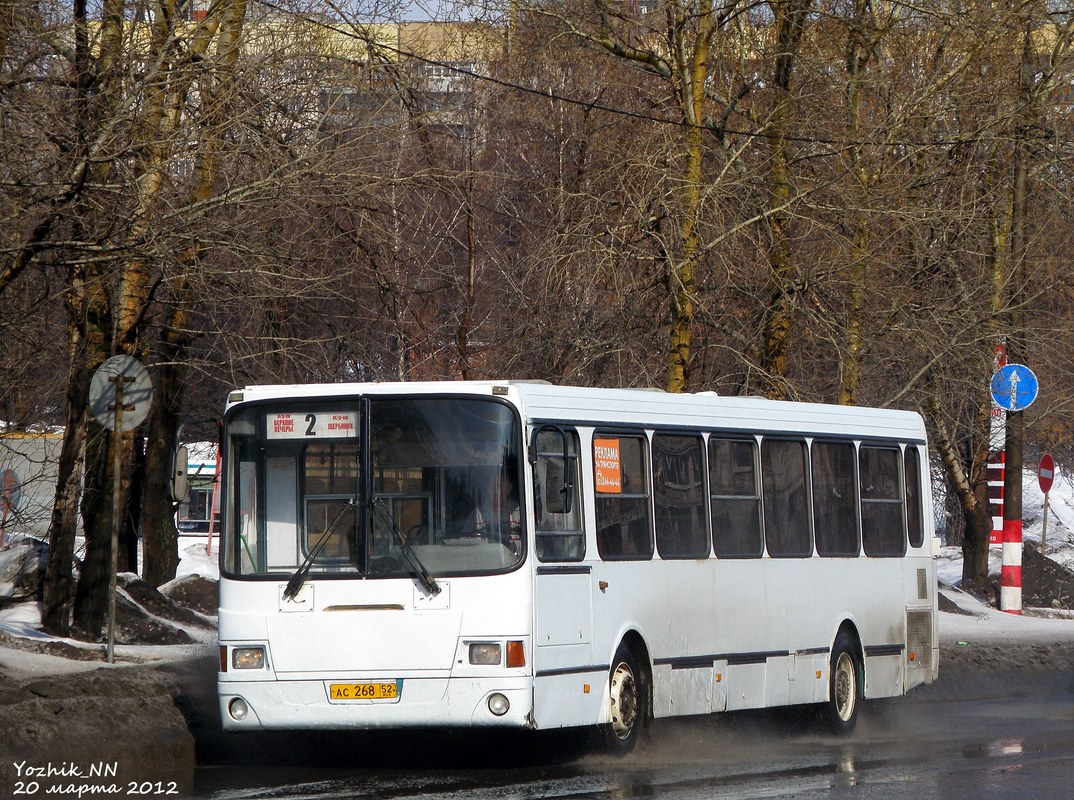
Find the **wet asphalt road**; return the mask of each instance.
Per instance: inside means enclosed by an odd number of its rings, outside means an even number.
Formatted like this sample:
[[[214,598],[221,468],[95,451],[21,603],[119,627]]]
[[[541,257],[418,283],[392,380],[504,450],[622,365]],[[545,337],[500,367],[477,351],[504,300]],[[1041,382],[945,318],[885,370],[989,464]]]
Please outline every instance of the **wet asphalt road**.
[[[1074,798],[1074,693],[1047,688],[1026,698],[963,700],[923,695],[865,704],[855,734],[844,739],[822,732],[808,712],[792,710],[653,722],[637,752],[623,759],[593,754],[582,736],[551,733],[534,737],[486,733],[292,734],[251,739],[247,753],[228,765],[198,769],[193,796],[221,800],[245,798],[453,798],[569,798],[607,800],[654,797],[693,800],[703,798],[971,798]]]

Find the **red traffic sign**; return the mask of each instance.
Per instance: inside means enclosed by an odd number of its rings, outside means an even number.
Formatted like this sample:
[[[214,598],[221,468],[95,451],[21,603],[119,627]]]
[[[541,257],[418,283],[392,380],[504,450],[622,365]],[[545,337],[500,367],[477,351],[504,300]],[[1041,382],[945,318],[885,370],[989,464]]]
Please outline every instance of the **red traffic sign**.
[[[1053,484],[1055,471],[1055,465],[1054,460],[1049,454],[1045,453],[1041,457],[1038,468],[1038,480],[1041,491],[1045,494],[1049,492]]]

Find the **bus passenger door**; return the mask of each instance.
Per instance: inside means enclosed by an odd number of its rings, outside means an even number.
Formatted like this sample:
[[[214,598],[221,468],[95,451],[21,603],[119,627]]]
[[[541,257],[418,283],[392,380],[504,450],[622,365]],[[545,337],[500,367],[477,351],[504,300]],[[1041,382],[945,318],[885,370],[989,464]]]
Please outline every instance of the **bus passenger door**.
[[[534,635],[534,718],[538,728],[560,727],[592,724],[597,721],[604,692],[605,670],[593,667],[592,645],[591,568],[587,565],[539,565],[536,572],[536,627]]]
[[[535,431],[531,441],[531,462],[533,474],[534,551],[539,562],[535,576],[536,612],[534,637],[534,718],[538,728],[591,724],[596,721],[602,697],[603,670],[594,671],[592,649],[591,566],[581,563],[585,548],[578,477],[578,439],[575,431],[554,426],[546,426]]]

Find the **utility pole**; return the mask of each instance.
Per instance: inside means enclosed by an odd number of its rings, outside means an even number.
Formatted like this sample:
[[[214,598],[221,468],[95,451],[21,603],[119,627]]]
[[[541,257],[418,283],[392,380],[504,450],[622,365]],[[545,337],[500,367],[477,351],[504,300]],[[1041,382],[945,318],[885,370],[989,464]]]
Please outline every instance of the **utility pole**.
[[[1025,358],[1024,305],[1026,280],[1027,228],[1029,193],[1029,139],[1032,127],[1033,64],[1030,32],[1024,34],[1023,52],[1020,67],[1019,93],[1014,135],[1012,215],[1011,226],[1011,266],[1008,344],[1008,354],[1015,362]],[[1000,604],[1001,610],[1018,615],[1022,614],[1021,579],[1022,547],[1022,483],[1025,414],[1012,402],[1007,412],[1005,453],[1003,547]],[[1017,384],[1011,384],[1011,395],[1017,396]]]

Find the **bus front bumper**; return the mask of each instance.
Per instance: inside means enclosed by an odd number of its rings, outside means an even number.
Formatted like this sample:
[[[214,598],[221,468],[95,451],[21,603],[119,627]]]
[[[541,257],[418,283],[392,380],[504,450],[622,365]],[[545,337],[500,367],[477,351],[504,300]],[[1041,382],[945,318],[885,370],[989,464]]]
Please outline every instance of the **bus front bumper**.
[[[231,731],[278,729],[372,729],[418,727],[531,727],[532,691],[529,679],[512,676],[480,679],[408,678],[397,680],[397,696],[389,699],[349,699],[346,689],[362,683],[336,678],[245,681],[231,679],[218,681],[218,698],[223,729]]]

